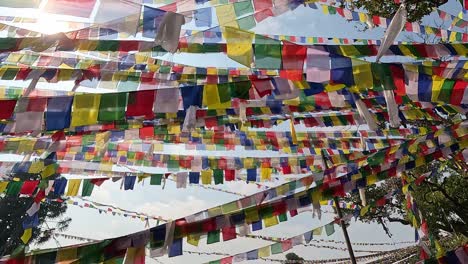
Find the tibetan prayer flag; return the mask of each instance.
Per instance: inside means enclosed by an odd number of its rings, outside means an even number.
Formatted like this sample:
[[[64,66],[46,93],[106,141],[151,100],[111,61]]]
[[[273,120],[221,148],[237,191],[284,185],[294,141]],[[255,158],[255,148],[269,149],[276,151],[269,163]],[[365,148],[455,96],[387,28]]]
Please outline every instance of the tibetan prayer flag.
[[[155,98],[155,90],[145,90],[143,91],[130,92],[128,96],[128,102],[126,114],[127,117],[143,117],[146,119],[154,119],[153,106]]]
[[[212,231],[208,232],[207,237],[207,244],[211,244],[215,243],[220,242],[220,231],[218,230],[214,230],[216,231]]]
[[[323,227],[318,227],[312,230],[313,236],[318,236],[322,234]]]
[[[27,244],[31,238],[32,236],[32,228],[27,228],[29,229],[24,230],[23,235],[22,233],[21,239],[24,244]]]
[[[71,126],[73,127],[97,124],[99,109],[100,100],[101,94],[81,94],[79,95],[75,95],[72,108],[72,113]]]
[[[279,254],[283,253],[282,247],[282,243],[276,243],[272,245],[271,246],[271,253],[274,254]]]
[[[89,18],[93,10],[96,0],[82,0],[78,1],[74,0],[48,0],[45,6],[44,11],[55,14],[82,17]]]
[[[258,250],[258,257],[261,258],[269,257],[271,253],[270,248],[270,246],[267,246],[263,247],[259,249]]]
[[[266,228],[276,225],[279,223],[278,219],[276,215],[272,215],[268,217],[265,217],[264,219],[264,223]]]
[[[332,236],[330,235],[334,234],[335,230],[334,227],[334,223],[332,223],[334,222],[330,223],[326,225],[325,224],[325,229],[327,236]]]
[[[304,234],[304,239],[307,245],[313,238],[313,232],[311,231],[309,231]]]
[[[212,174],[213,174],[212,170],[205,170],[201,172],[201,174],[202,184],[205,185],[211,184],[212,178]]]
[[[118,0],[100,0],[100,4],[94,17],[94,24],[100,24],[102,28],[109,29],[113,31],[117,31],[123,38],[129,35],[135,35],[138,30],[140,20],[141,10],[142,5],[140,4],[141,0],[134,1]]]
[[[307,48],[306,46],[298,45],[294,43],[286,41],[283,41],[282,54],[283,69],[286,70],[298,70],[302,71],[303,70],[304,62],[306,58],[307,52]]]
[[[181,86],[180,89],[181,95],[182,97],[184,110],[187,110],[191,105],[195,106],[202,107],[203,86],[197,85],[199,86]]]
[[[102,94],[101,96],[99,112],[98,119],[100,121],[112,121],[121,120],[125,119],[125,113],[127,102],[127,93],[110,93],[106,94]]]
[[[238,17],[244,17],[245,15],[254,13],[253,4],[252,6],[252,1],[239,1],[241,2],[236,2],[232,5],[234,5],[235,15]]]
[[[231,240],[236,238],[236,227],[234,226],[229,226],[231,227],[226,227],[222,228],[222,231],[223,241],[226,241]]]
[[[124,179],[124,190],[133,190],[136,180],[136,176],[125,176]]]
[[[231,3],[226,5],[215,6],[216,13],[218,20],[219,25],[221,26],[237,28],[239,27],[237,21],[237,19],[234,7]]]
[[[200,173],[198,172],[189,172],[189,183],[192,184],[198,184],[199,182],[200,177]]]
[[[43,123],[44,119],[44,112],[46,107],[47,99],[45,98],[21,98],[18,102],[16,107],[15,118],[15,131],[16,133],[28,131],[37,131],[42,130]]]
[[[214,181],[216,185],[219,184],[223,184],[224,180],[223,170],[219,169],[213,169],[213,173]]]
[[[36,181],[25,181],[23,185],[20,190],[20,194],[25,195],[32,195],[37,186],[38,186],[39,182],[40,181],[34,180]]]
[[[255,33],[230,27],[225,28],[224,36],[226,40],[227,46],[227,53],[228,57],[241,64],[248,67],[251,67],[253,55],[252,42],[253,42],[254,34]]]
[[[257,175],[257,169],[255,168],[253,169],[247,169],[247,182],[253,181],[254,182],[256,181]]]
[[[173,88],[169,88],[167,89],[160,89],[156,91],[156,98],[154,104],[154,111],[157,113],[175,113],[178,111],[179,103],[180,92],[179,89]]]
[[[83,182],[82,193],[81,197],[91,196],[94,186],[94,184],[88,179],[84,179]]]
[[[145,262],[145,247],[129,247],[126,252],[124,264],[144,264]]]
[[[231,106],[231,102],[230,91],[226,88],[228,88],[227,84],[224,84],[219,87],[217,84],[207,84],[204,86],[203,93],[203,105],[205,105],[210,109],[223,109],[228,108]]]
[[[7,187],[6,195],[9,196],[17,196],[22,188],[23,182],[17,181],[10,181]]]
[[[173,257],[177,256],[182,255],[182,238],[178,238],[180,239],[174,239],[173,243],[170,245],[169,246],[169,251],[168,255],[169,257]]]
[[[272,169],[270,168],[261,168],[261,180],[264,181],[270,181],[271,179]]]
[[[211,27],[212,25],[212,8],[201,8],[193,11],[194,15],[195,25],[198,27]]]
[[[265,37],[261,35],[255,34],[255,50],[254,48],[255,55],[255,67],[261,69],[281,69],[281,55],[282,57],[281,48],[281,41]]]
[[[144,7],[143,14],[143,37],[151,38],[155,38],[158,31],[159,26],[161,23],[166,12],[166,11],[150,7],[145,5]]]
[[[13,114],[17,101],[15,100],[0,100],[0,119],[10,119]]]
[[[199,242],[200,238],[200,235],[190,234],[187,237],[187,243],[193,246],[198,247]]]
[[[162,176],[164,175],[160,174],[154,174],[152,175],[151,176],[150,181],[150,185],[161,185],[162,180]]]
[[[54,97],[48,98],[47,105],[47,109],[45,113],[46,130],[51,131],[55,130],[59,130],[70,127],[70,118],[73,99],[71,95],[66,97]]]
[[[81,183],[81,179],[70,179],[68,182],[68,189],[66,195],[67,196],[77,196],[78,194],[79,188]]]

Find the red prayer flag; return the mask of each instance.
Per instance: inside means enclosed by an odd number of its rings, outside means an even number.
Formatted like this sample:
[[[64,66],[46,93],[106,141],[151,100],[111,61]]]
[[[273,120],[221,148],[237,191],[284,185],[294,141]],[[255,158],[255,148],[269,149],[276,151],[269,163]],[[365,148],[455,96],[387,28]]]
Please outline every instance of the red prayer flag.
[[[27,195],[32,195],[34,191],[39,183],[39,181],[37,180],[33,181],[25,181],[20,191],[20,194]]]
[[[225,181],[234,181],[235,179],[235,170],[227,170],[223,171],[226,173],[224,173],[225,177]]]
[[[7,119],[11,118],[12,115],[17,101],[15,100],[0,100],[0,119]]]
[[[155,98],[155,90],[146,90],[143,91],[130,92],[128,102],[126,114],[127,117],[138,116],[144,116],[145,119],[154,119],[153,106]]]
[[[222,228],[222,231],[223,241],[226,241],[231,240],[236,238],[236,228],[235,226],[232,226],[228,227]]]
[[[288,70],[298,70],[303,71],[304,62],[306,58],[307,52],[307,48],[306,46],[298,45],[294,43],[286,41],[283,42],[282,51],[282,55],[283,69]]]

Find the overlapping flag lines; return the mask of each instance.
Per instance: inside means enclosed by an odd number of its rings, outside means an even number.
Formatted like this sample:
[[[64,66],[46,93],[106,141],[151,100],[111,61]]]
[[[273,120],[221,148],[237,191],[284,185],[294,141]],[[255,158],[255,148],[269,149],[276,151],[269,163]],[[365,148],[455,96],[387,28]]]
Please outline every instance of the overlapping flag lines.
[[[152,220],[157,220],[158,222],[162,221],[163,222],[167,222],[172,221],[161,216],[147,215],[149,214],[129,210],[103,203],[92,201],[84,197],[77,196],[73,199],[69,197],[64,201],[68,204],[72,204],[81,208],[87,208],[99,210],[100,213],[110,213],[114,215],[117,215],[126,217],[137,218],[143,221]],[[74,201],[75,198],[82,200],[82,202]],[[103,207],[106,209],[101,209]]]
[[[195,214],[195,215],[188,217],[184,218],[187,219],[196,219],[198,220],[205,219],[209,220],[210,218],[201,217],[200,219],[201,214]],[[447,154],[451,152],[452,148],[449,147],[444,150],[438,150],[444,152],[444,154]],[[422,163],[413,163],[412,166],[413,167],[422,165]],[[373,170],[373,173],[378,173],[378,171],[377,170]],[[404,170],[407,169],[403,167],[400,169]],[[428,155],[426,158],[426,162],[429,157]],[[429,156],[433,158],[435,156],[433,155]],[[163,226],[164,230],[167,227]],[[197,218],[196,215],[199,215],[198,219]],[[215,219],[213,217],[212,215],[211,219]],[[209,212],[211,210],[209,210],[205,212]],[[261,215],[259,216],[263,218],[263,216]],[[219,215],[215,213],[214,215]],[[386,166],[387,168],[388,170],[388,166]],[[180,245],[181,247],[181,244],[177,244]],[[265,205],[266,204],[262,205],[265,206]],[[213,214],[214,213],[210,214],[213,215]],[[159,227],[158,231],[160,229]],[[298,213],[300,212],[295,212]],[[156,229],[151,229],[154,230]],[[187,235],[189,234],[184,234]],[[262,193],[264,193],[263,191]],[[297,205],[299,205],[298,203]],[[289,209],[291,209],[290,207]],[[219,228],[221,228],[220,226]],[[122,237],[121,239],[123,239]],[[391,166],[390,167],[391,169]],[[220,212],[221,214],[221,211]]]
[[[379,259],[386,258],[396,253],[401,254],[402,250],[406,256],[408,253],[412,254],[417,251],[417,247],[412,246],[414,247],[410,247],[404,248],[391,250],[373,254],[361,256],[355,256],[355,260],[371,260],[377,258]],[[339,264],[349,263],[349,258],[336,258],[334,259],[309,260],[301,260],[301,263],[306,264],[313,264],[332,263],[336,263],[334,264],[341,263]],[[293,264],[298,263],[294,260],[288,260],[268,258],[259,258],[259,259],[271,262],[289,263]],[[405,252],[410,251],[407,253]]]
[[[229,263],[238,262],[244,260],[255,260],[263,257],[268,257],[271,255],[283,253],[298,245],[309,247],[324,248],[336,250],[347,251],[346,248],[310,243],[314,236],[320,236],[324,231],[328,237],[330,236],[335,232],[334,225],[341,221],[341,219],[334,219],[334,220],[326,224],[303,233],[287,238],[280,238],[257,235],[248,234],[244,237],[259,239],[275,243],[267,246],[260,247],[244,252],[225,257],[219,260],[215,260],[207,262],[208,264],[223,263]],[[383,250],[364,250],[356,249],[355,252],[378,253],[383,253]],[[344,219],[348,219],[350,215],[344,217]]]
[[[342,17],[348,20],[358,21],[365,22],[369,21],[374,26],[382,27],[383,28],[387,28],[388,24],[389,24],[388,19],[381,17],[377,16],[369,17],[368,13],[363,12],[351,11],[349,13],[350,17],[343,13],[343,11],[339,12],[338,9],[349,11],[344,8],[335,6],[331,3],[323,2],[318,3],[323,7],[323,11],[329,14],[338,14]],[[427,33],[435,35],[436,33],[444,30],[447,31],[448,29],[437,28],[427,25],[421,24],[417,22],[412,23],[408,22],[403,30],[416,33],[421,33],[420,27],[424,27]],[[451,31],[456,32],[467,34],[462,28],[458,29],[451,27]],[[334,11],[330,12],[330,7]],[[428,32],[427,28],[430,29]]]

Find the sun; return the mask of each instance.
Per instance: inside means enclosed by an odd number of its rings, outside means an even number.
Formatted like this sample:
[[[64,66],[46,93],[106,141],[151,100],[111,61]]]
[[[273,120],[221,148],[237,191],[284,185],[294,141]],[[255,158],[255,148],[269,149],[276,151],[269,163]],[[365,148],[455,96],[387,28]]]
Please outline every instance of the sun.
[[[70,22],[62,21],[57,20],[53,15],[47,14],[42,14],[35,23],[31,25],[35,27],[35,31],[45,34],[54,34],[62,32],[66,32],[72,30],[72,28]]]

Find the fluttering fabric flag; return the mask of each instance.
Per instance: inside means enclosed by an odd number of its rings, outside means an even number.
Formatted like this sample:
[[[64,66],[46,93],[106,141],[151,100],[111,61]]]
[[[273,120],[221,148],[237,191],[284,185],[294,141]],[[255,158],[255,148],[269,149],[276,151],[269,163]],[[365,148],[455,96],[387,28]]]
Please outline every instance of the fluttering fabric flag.
[[[252,41],[253,43],[254,34],[255,33],[251,32],[230,27],[225,27],[224,36],[226,40],[227,44],[227,53],[228,57],[237,62],[250,68],[252,63],[253,56]]]
[[[220,5],[215,7],[216,13],[218,20],[219,25],[222,26],[228,27],[239,28],[239,26],[237,22],[236,12],[234,6],[235,5],[228,4],[226,5]]]
[[[261,35],[255,34],[255,44],[254,48],[255,56],[255,67],[261,69],[281,69],[281,42],[277,40],[268,38]]]
[[[195,25],[198,27],[211,27],[212,25],[212,8],[200,8],[193,11],[194,15]]]
[[[165,50],[169,52],[174,53],[177,51],[180,37],[181,28],[185,23],[185,16],[181,14],[170,12],[166,12],[158,28],[155,40],[155,44],[161,46]]]
[[[231,105],[231,99],[229,91],[224,87],[220,87],[216,84],[206,84],[203,89],[203,105],[207,106],[208,109],[222,109],[229,108]]]
[[[376,61],[379,62],[381,58],[392,44],[393,44],[395,40],[406,25],[407,17],[406,4],[402,3],[397,11],[394,16],[389,26],[386,31],[380,46],[376,57]]]
[[[143,37],[151,38],[155,38],[158,31],[158,29],[162,21],[164,16],[166,13],[166,11],[159,9],[149,7],[145,5],[144,7],[143,14],[143,34],[142,32]]]
[[[141,4],[141,0],[134,0],[130,1],[122,0],[100,0],[100,4],[94,17],[94,23],[99,24],[101,27],[109,29],[114,30],[120,34],[125,33],[129,35],[135,35],[138,29],[140,18],[142,5]]]
[[[99,121],[114,121],[121,120],[125,119],[125,112],[127,104],[127,93],[111,93],[107,94],[101,94],[99,113],[98,118]]]
[[[72,110],[71,127],[81,126],[96,124],[98,117],[100,100],[101,96],[100,94],[80,94],[74,96]]]
[[[145,90],[143,91],[130,92],[128,96],[128,101],[126,113],[126,117],[142,117],[146,119],[151,119],[154,117],[153,106],[155,99],[155,90]]]
[[[179,101],[180,93],[179,89],[175,88],[170,88],[166,89],[160,89],[156,91],[156,96],[154,104],[154,112],[157,113],[175,113],[178,111],[179,105]]]
[[[13,115],[14,110],[17,102],[17,100],[0,100],[0,119],[10,119]]]
[[[282,60],[283,66],[281,67],[285,70],[294,70],[303,71],[304,62],[306,58],[307,54],[307,48],[306,46],[298,45],[294,43],[286,41],[283,41],[282,52]]]
[[[96,0],[82,0],[78,1],[74,0],[48,0],[44,8],[44,11],[55,14],[82,17],[88,18],[91,14],[96,3]]]
[[[18,133],[28,131],[37,131],[42,130],[43,125],[44,121],[44,112],[46,108],[47,98],[21,98],[18,102],[16,107],[15,116],[16,121],[15,124],[15,132]]]

